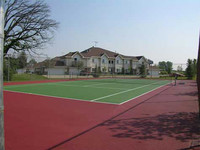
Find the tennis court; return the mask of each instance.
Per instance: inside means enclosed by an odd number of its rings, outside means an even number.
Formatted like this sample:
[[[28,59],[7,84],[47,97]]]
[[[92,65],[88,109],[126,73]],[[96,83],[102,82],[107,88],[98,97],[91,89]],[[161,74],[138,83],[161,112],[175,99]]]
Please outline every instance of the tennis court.
[[[88,80],[70,81],[66,81],[50,83],[27,84],[23,85],[15,85],[5,86],[4,89],[6,91],[11,91],[24,93],[31,94],[46,96],[76,100],[81,100],[85,101],[105,103],[112,104],[122,104],[139,96],[143,95],[160,87],[168,84],[172,81],[166,80],[159,80],[137,79],[122,79],[110,78],[108,79],[98,79]]]

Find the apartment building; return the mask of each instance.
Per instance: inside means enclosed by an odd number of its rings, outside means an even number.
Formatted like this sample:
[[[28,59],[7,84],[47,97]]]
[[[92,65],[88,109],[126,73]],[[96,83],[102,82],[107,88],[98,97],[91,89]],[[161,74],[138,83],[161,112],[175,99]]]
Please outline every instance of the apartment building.
[[[118,54],[118,53],[107,50],[97,47],[92,47],[88,49],[81,52],[75,51],[77,52],[70,52],[67,54],[61,57],[65,64],[69,69],[69,71],[73,69],[78,67],[78,63],[82,62],[82,67],[78,70],[83,70],[89,72],[94,72],[98,70],[102,72],[109,73],[122,73],[122,72],[126,73],[139,74],[139,69],[143,63],[148,71],[150,64],[154,63],[153,62],[143,56],[126,56],[122,54]]]

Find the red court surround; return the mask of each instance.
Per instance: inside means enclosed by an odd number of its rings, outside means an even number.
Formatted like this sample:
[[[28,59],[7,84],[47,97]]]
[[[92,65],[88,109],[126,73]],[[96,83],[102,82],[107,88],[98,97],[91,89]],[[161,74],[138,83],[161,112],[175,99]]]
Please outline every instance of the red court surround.
[[[57,98],[33,95],[4,91],[5,115],[5,142],[7,150],[43,150],[47,149],[66,150],[120,150],[124,149],[129,150],[158,150],[156,149],[169,150],[187,148],[190,144],[191,140],[200,134],[199,127],[199,123],[196,117],[197,110],[197,96],[195,93],[197,92],[196,85],[193,81],[184,81],[186,85],[170,86],[165,86],[140,97],[121,105],[103,104]],[[25,85],[31,82],[23,82]],[[39,81],[40,83],[50,81]],[[53,82],[58,82],[58,80],[54,80]],[[35,81],[30,83],[36,83]]]

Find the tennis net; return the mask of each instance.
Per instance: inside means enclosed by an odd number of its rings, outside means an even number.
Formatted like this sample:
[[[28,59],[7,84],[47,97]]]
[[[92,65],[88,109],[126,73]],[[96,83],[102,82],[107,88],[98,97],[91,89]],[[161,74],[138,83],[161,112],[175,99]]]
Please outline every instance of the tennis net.
[[[108,83],[123,84],[135,84],[142,85],[151,84],[162,85],[164,83],[169,83],[172,81],[168,80],[148,79],[133,78],[119,77],[109,77],[105,78],[98,78],[89,80],[86,82],[93,82]]]

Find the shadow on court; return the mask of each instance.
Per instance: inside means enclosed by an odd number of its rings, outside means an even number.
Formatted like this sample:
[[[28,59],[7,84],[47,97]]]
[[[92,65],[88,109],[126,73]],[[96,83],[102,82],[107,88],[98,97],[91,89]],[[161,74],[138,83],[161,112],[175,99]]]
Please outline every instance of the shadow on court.
[[[187,92],[175,94],[179,96],[185,96],[183,95],[188,96],[198,96],[198,92],[197,91],[193,91],[191,92]]]
[[[118,106],[124,108],[124,111],[93,128],[89,130],[80,136],[78,136],[72,140],[64,142],[55,148],[57,150],[73,149],[86,150],[84,149],[91,150],[119,150],[123,149],[130,150],[155,150],[159,149],[166,150],[191,150],[191,148],[199,148],[199,145],[192,141],[199,141],[200,133],[200,121],[198,118],[198,107],[196,83],[193,81],[180,81],[186,83],[183,85],[171,86],[167,86],[163,89],[156,93],[148,94],[148,98],[144,96],[140,97],[141,103],[139,103],[133,107],[126,108],[134,104],[135,100],[129,102],[123,105]]]
[[[190,145],[191,141],[196,140],[200,134],[200,122],[197,115],[198,110],[197,93],[196,83],[193,81],[180,81],[186,84],[174,86],[170,84],[130,101],[121,105],[110,105],[87,102],[74,101],[57,98],[9,92],[5,91],[4,95],[6,100],[5,103],[6,108],[5,114],[6,122],[6,145],[7,149],[33,150],[37,149],[62,150],[143,150],[174,150],[191,147]]]
[[[149,117],[146,113],[146,117],[134,118],[129,118],[116,120],[112,120],[103,124],[102,126],[106,126],[113,134],[112,136],[114,137],[121,138],[127,138],[143,140],[151,139],[158,140],[162,140],[164,139],[162,138],[167,136],[174,139],[184,142],[188,140],[194,139],[194,137],[200,135],[200,121],[198,118],[198,114],[196,113],[190,113],[183,112],[173,114],[175,113],[162,114],[155,116],[151,116]]]

